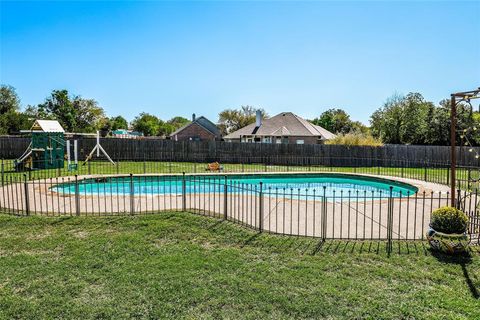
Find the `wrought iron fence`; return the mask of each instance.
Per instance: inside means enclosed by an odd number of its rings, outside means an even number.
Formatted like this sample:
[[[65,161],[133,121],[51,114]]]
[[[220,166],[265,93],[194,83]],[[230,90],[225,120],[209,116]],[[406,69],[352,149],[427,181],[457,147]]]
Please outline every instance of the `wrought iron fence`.
[[[307,188],[279,188],[259,183],[242,183],[225,175],[134,175],[63,177],[29,180],[26,174],[21,177],[9,176],[0,193],[0,208],[8,214],[23,215],[62,216],[129,215],[150,214],[165,211],[185,211],[227,220],[260,231],[295,236],[315,237],[320,239],[365,240],[386,240],[390,242],[396,240],[423,240],[432,211],[449,203],[451,194],[438,192],[395,193],[391,190],[384,193],[365,190],[355,190],[347,192],[327,189],[323,186],[311,185]],[[472,241],[478,243],[480,234],[480,220],[477,191],[458,190],[459,205],[469,217],[468,233]]]
[[[179,174],[183,172],[190,173],[203,173],[207,172],[218,173],[236,172],[240,173],[255,172],[341,172],[388,176],[413,179],[442,184],[450,184],[450,168],[448,163],[440,162],[426,162],[420,165],[417,160],[411,162],[407,160],[392,160],[387,163],[382,159],[382,166],[378,165],[380,159],[368,158],[357,158],[359,165],[355,166],[346,166],[345,158],[323,157],[308,157],[277,156],[273,157],[261,157],[255,158],[249,157],[242,161],[242,157],[238,157],[238,163],[224,163],[221,159],[217,159],[220,165],[218,171],[210,171],[206,162],[141,161],[117,161],[113,164],[107,161],[90,161],[86,163],[81,163],[75,168],[67,165],[54,169],[44,169],[38,170],[29,168],[36,167],[34,163],[29,163],[27,167],[23,166],[16,166],[14,160],[1,160],[0,166],[1,184],[7,183],[10,177],[22,178],[25,173],[28,180],[42,179],[65,176],[80,175],[147,174]],[[457,184],[460,189],[472,190],[477,188],[480,180],[480,167],[457,167]],[[351,165],[352,159],[348,159]]]

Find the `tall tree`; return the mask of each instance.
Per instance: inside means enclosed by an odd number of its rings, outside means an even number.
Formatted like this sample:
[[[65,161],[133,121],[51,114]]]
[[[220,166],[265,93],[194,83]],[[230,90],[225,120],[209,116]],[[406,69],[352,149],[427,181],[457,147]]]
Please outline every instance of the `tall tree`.
[[[401,130],[403,115],[403,96],[396,94],[389,98],[388,98],[383,107],[374,112],[371,117],[371,128],[373,136],[379,138],[386,143],[397,144],[402,143],[401,138]]]
[[[121,116],[117,116],[115,117],[111,117],[109,120],[110,126],[110,130],[127,129],[128,129],[128,123],[126,119]]]
[[[358,121],[354,121],[351,123],[352,127],[351,132],[366,135],[371,135],[371,131],[370,128],[363,124],[362,122]]]
[[[431,102],[426,101],[420,93],[411,93],[405,96],[400,96],[396,95],[388,99],[382,108],[374,112],[371,118],[371,129],[374,136],[379,137],[386,143],[447,145],[450,144],[450,100],[441,100],[440,106],[436,106]],[[457,142],[460,146],[467,138],[471,143],[476,143],[480,142],[479,130],[471,130],[474,128],[480,128],[480,115],[476,117],[476,114],[468,104],[459,104],[457,107],[457,132],[463,133],[457,135]]]
[[[75,115],[75,123],[74,132],[94,132],[102,127],[102,124],[108,121],[105,115],[103,108],[99,107],[97,102],[92,99],[84,99],[80,97],[75,97],[72,103],[74,109],[76,110]]]
[[[159,119],[155,116],[148,113],[141,112],[132,122],[132,127],[137,131],[141,132],[146,136],[155,136],[159,134],[159,130],[161,125],[162,124],[160,119]]]
[[[245,106],[241,106],[240,109],[227,109],[220,112],[219,117],[219,126],[221,130],[225,134],[231,133],[252,123],[256,122],[256,113],[258,109],[261,113],[263,118],[267,118],[268,116],[264,109],[252,107],[252,106],[247,105]]]
[[[62,126],[66,131],[70,132],[74,132],[77,124],[76,118],[78,113],[74,106],[72,101],[67,90],[53,90],[50,96],[45,99],[44,103],[38,105],[38,112],[41,114],[46,114],[50,116],[59,121]]]
[[[170,123],[166,122],[160,121],[160,124],[159,129],[157,134],[161,136],[168,136],[176,130],[176,127]]]
[[[0,87],[0,116],[1,114],[5,114],[8,112],[14,111],[18,111],[20,108],[20,100],[18,96],[14,87],[7,85],[3,85],[3,83]]]
[[[27,114],[20,112],[20,100],[17,94],[15,89],[11,86],[5,85],[0,85],[0,134],[8,134],[15,133],[23,129],[28,129],[32,126],[32,121]]]
[[[180,116],[176,116],[166,122],[171,125],[175,128],[175,130],[189,123],[191,121],[185,118]]]
[[[434,107],[433,103],[426,101],[420,93],[410,93],[404,97],[402,104],[402,109],[400,133],[402,143],[411,144],[425,144],[429,129],[429,116],[432,115]]]
[[[322,127],[328,130],[333,133],[340,133],[345,134],[355,130],[356,129],[361,131],[364,130],[359,122],[353,122],[348,114],[344,110],[336,108],[332,108],[323,112],[319,118],[315,118],[312,122],[314,124]]]
[[[0,134],[13,134],[17,133],[21,130],[27,130],[31,128],[33,121],[26,113],[15,111],[10,111],[0,115]]]
[[[63,127],[68,132],[94,132],[104,126],[107,119],[103,108],[99,106],[97,102],[93,99],[85,99],[79,96],[70,96],[67,90],[53,90],[50,96],[46,98],[44,102],[36,107],[27,108],[28,112],[37,116],[37,118],[46,119],[53,119],[58,120]]]
[[[179,128],[190,122],[188,119],[178,116],[175,117],[165,122],[160,119],[159,120],[159,128],[157,134],[158,135],[163,136],[167,136],[169,135]]]
[[[451,122],[450,115],[450,100],[443,100],[440,102],[440,106],[434,108],[429,115],[429,129],[427,132],[425,139],[425,144],[434,145],[450,145],[450,126]]]

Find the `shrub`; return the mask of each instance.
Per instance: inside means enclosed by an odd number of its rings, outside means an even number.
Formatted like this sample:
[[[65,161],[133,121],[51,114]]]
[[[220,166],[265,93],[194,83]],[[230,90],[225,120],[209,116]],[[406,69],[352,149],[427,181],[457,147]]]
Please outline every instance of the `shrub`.
[[[446,206],[433,211],[430,225],[434,230],[445,233],[450,234],[460,234],[466,231],[467,228],[468,218],[466,214],[460,210],[453,207]]]
[[[361,133],[349,133],[347,134],[339,134],[334,138],[327,141],[326,140],[326,144],[336,145],[357,146],[382,146],[383,144],[380,140],[376,138],[369,134]]]

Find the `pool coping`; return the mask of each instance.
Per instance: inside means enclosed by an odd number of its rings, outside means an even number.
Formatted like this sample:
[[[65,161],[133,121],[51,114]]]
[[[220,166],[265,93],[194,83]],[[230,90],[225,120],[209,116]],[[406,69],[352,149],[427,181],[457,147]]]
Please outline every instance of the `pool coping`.
[[[417,193],[421,194],[425,192],[426,194],[435,193],[445,193],[450,192],[450,187],[446,185],[414,179],[383,175],[366,174],[358,173],[348,173],[332,171],[330,172],[295,171],[293,172],[220,172],[214,173],[210,172],[200,173],[185,173],[185,176],[212,176],[216,177],[221,176],[234,176],[265,175],[335,175],[355,177],[367,177],[377,179],[381,179],[389,181],[393,183],[398,182],[411,185],[418,189]],[[77,176],[78,181],[79,180],[110,177],[129,177],[131,174],[93,174],[91,175],[81,175]],[[170,176],[174,177],[183,176],[183,173],[148,173],[144,174],[132,174],[136,177],[145,177]],[[57,178],[63,178],[62,180],[70,179],[70,183],[76,176],[65,176]],[[43,182],[50,182],[50,179],[39,179],[41,180],[36,180],[39,184]],[[58,193],[50,190],[48,190],[53,193]],[[68,182],[66,181],[59,182],[58,183]]]

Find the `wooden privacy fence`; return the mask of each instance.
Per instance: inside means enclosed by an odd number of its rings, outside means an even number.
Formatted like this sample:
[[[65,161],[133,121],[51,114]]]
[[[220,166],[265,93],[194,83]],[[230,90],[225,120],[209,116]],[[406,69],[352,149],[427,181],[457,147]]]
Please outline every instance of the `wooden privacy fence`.
[[[239,143],[234,143],[218,141],[204,142],[196,142],[192,141],[178,142],[170,140],[152,139],[135,140],[114,138],[103,138],[100,143],[113,159],[139,161],[147,160],[152,161],[205,162],[221,161],[227,163],[259,163],[301,165],[357,166],[391,166],[395,163],[407,162],[412,166],[423,166],[427,164],[448,165],[450,161],[450,148],[446,146],[389,145],[379,147],[328,145],[265,144]],[[8,136],[1,136],[0,141],[0,158],[11,159],[19,157],[28,146],[30,139],[26,137]],[[458,165],[478,167],[480,162],[467,147],[457,147],[457,153]],[[81,137],[77,139],[79,144],[79,159],[83,160],[95,145],[95,138]],[[318,163],[311,163],[315,158]],[[480,148],[475,149],[480,153]]]

